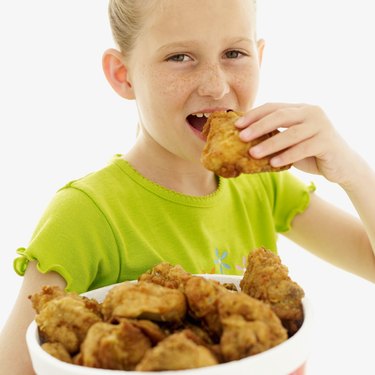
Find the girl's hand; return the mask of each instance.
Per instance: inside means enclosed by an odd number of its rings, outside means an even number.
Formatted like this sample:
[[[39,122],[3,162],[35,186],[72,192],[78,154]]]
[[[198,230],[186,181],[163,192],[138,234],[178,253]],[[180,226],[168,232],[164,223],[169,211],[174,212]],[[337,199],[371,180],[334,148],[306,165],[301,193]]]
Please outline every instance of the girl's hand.
[[[252,157],[259,158],[275,153],[280,153],[271,159],[271,164],[276,167],[292,163],[297,168],[308,173],[321,174],[331,181],[344,185],[350,182],[353,171],[353,158],[356,154],[336,131],[322,109],[316,106],[303,104],[268,103],[253,109],[237,121],[236,125],[240,130],[240,138],[244,141],[249,141],[277,129],[281,132],[253,147],[249,151]]]

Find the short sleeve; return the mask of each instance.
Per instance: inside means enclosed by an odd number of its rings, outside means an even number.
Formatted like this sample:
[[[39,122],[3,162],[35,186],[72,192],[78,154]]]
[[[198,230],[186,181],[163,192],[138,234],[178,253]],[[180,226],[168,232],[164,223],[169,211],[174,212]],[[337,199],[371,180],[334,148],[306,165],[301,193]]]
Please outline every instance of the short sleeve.
[[[92,199],[81,190],[71,187],[65,187],[56,193],[52,201],[47,208],[34,232],[28,247],[18,249],[17,253],[21,256],[14,260],[14,270],[22,276],[26,270],[29,261],[36,260],[38,264],[38,270],[43,273],[54,271],[60,274],[67,282],[67,290],[79,293],[117,282],[119,274],[118,248],[111,228],[104,215]]]
[[[291,229],[291,224],[295,215],[305,211],[309,204],[310,200],[310,194],[316,190],[314,183],[307,184],[295,176],[289,171],[282,172],[268,173],[262,176],[263,183],[265,184],[267,191],[272,192],[271,200],[273,208],[273,214],[275,225],[276,232],[286,232]]]

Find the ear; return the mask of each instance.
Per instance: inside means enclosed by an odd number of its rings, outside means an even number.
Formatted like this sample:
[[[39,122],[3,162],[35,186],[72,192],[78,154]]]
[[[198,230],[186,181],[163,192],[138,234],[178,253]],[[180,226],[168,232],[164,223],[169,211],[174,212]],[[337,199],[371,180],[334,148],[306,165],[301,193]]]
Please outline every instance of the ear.
[[[265,45],[265,41],[263,39],[259,39],[257,42],[257,43],[258,56],[259,66],[261,66],[263,57],[263,53]]]
[[[108,81],[114,90],[122,97],[126,99],[135,99],[134,91],[131,83],[128,76],[128,70],[124,62],[124,58],[120,52],[114,49],[109,49],[104,52],[102,60],[102,65],[104,73]]]

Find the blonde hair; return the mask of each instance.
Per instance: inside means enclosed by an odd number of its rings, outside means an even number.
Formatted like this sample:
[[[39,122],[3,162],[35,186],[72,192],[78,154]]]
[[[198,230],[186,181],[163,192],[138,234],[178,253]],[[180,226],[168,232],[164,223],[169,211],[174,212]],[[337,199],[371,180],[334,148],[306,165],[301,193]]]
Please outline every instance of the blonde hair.
[[[109,19],[114,40],[121,53],[125,56],[129,55],[133,48],[136,40],[140,34],[145,21],[158,2],[157,0],[109,0],[108,12],[109,14]]]
[[[142,30],[145,21],[152,11],[155,10],[156,5],[161,5],[162,2],[157,0],[109,0],[108,13],[113,37],[116,44],[123,56],[127,56],[131,53],[136,41]],[[256,0],[252,0],[254,4],[254,10],[256,5]]]

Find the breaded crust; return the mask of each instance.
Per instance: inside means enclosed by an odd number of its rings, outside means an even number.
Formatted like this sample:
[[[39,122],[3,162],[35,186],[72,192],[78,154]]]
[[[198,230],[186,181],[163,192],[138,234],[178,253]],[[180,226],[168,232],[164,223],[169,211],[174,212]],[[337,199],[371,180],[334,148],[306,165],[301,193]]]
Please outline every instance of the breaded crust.
[[[184,294],[180,291],[176,289],[172,289],[159,285],[143,281],[139,281],[137,284],[127,282],[114,286],[107,294],[102,304],[102,311],[105,320],[126,318],[135,319],[146,319],[163,322],[181,322],[185,316],[186,312],[186,300]]]
[[[227,178],[236,177],[243,173],[277,172],[289,169],[291,165],[284,166],[276,168],[270,165],[270,160],[275,154],[270,155],[259,159],[252,158],[249,153],[248,149],[280,132],[277,130],[262,136],[249,142],[242,141],[239,136],[239,129],[234,125],[235,121],[244,113],[231,111],[230,112],[218,111],[211,114],[203,128],[202,134],[206,136],[207,140],[201,156],[201,161],[204,166],[218,175]]]

